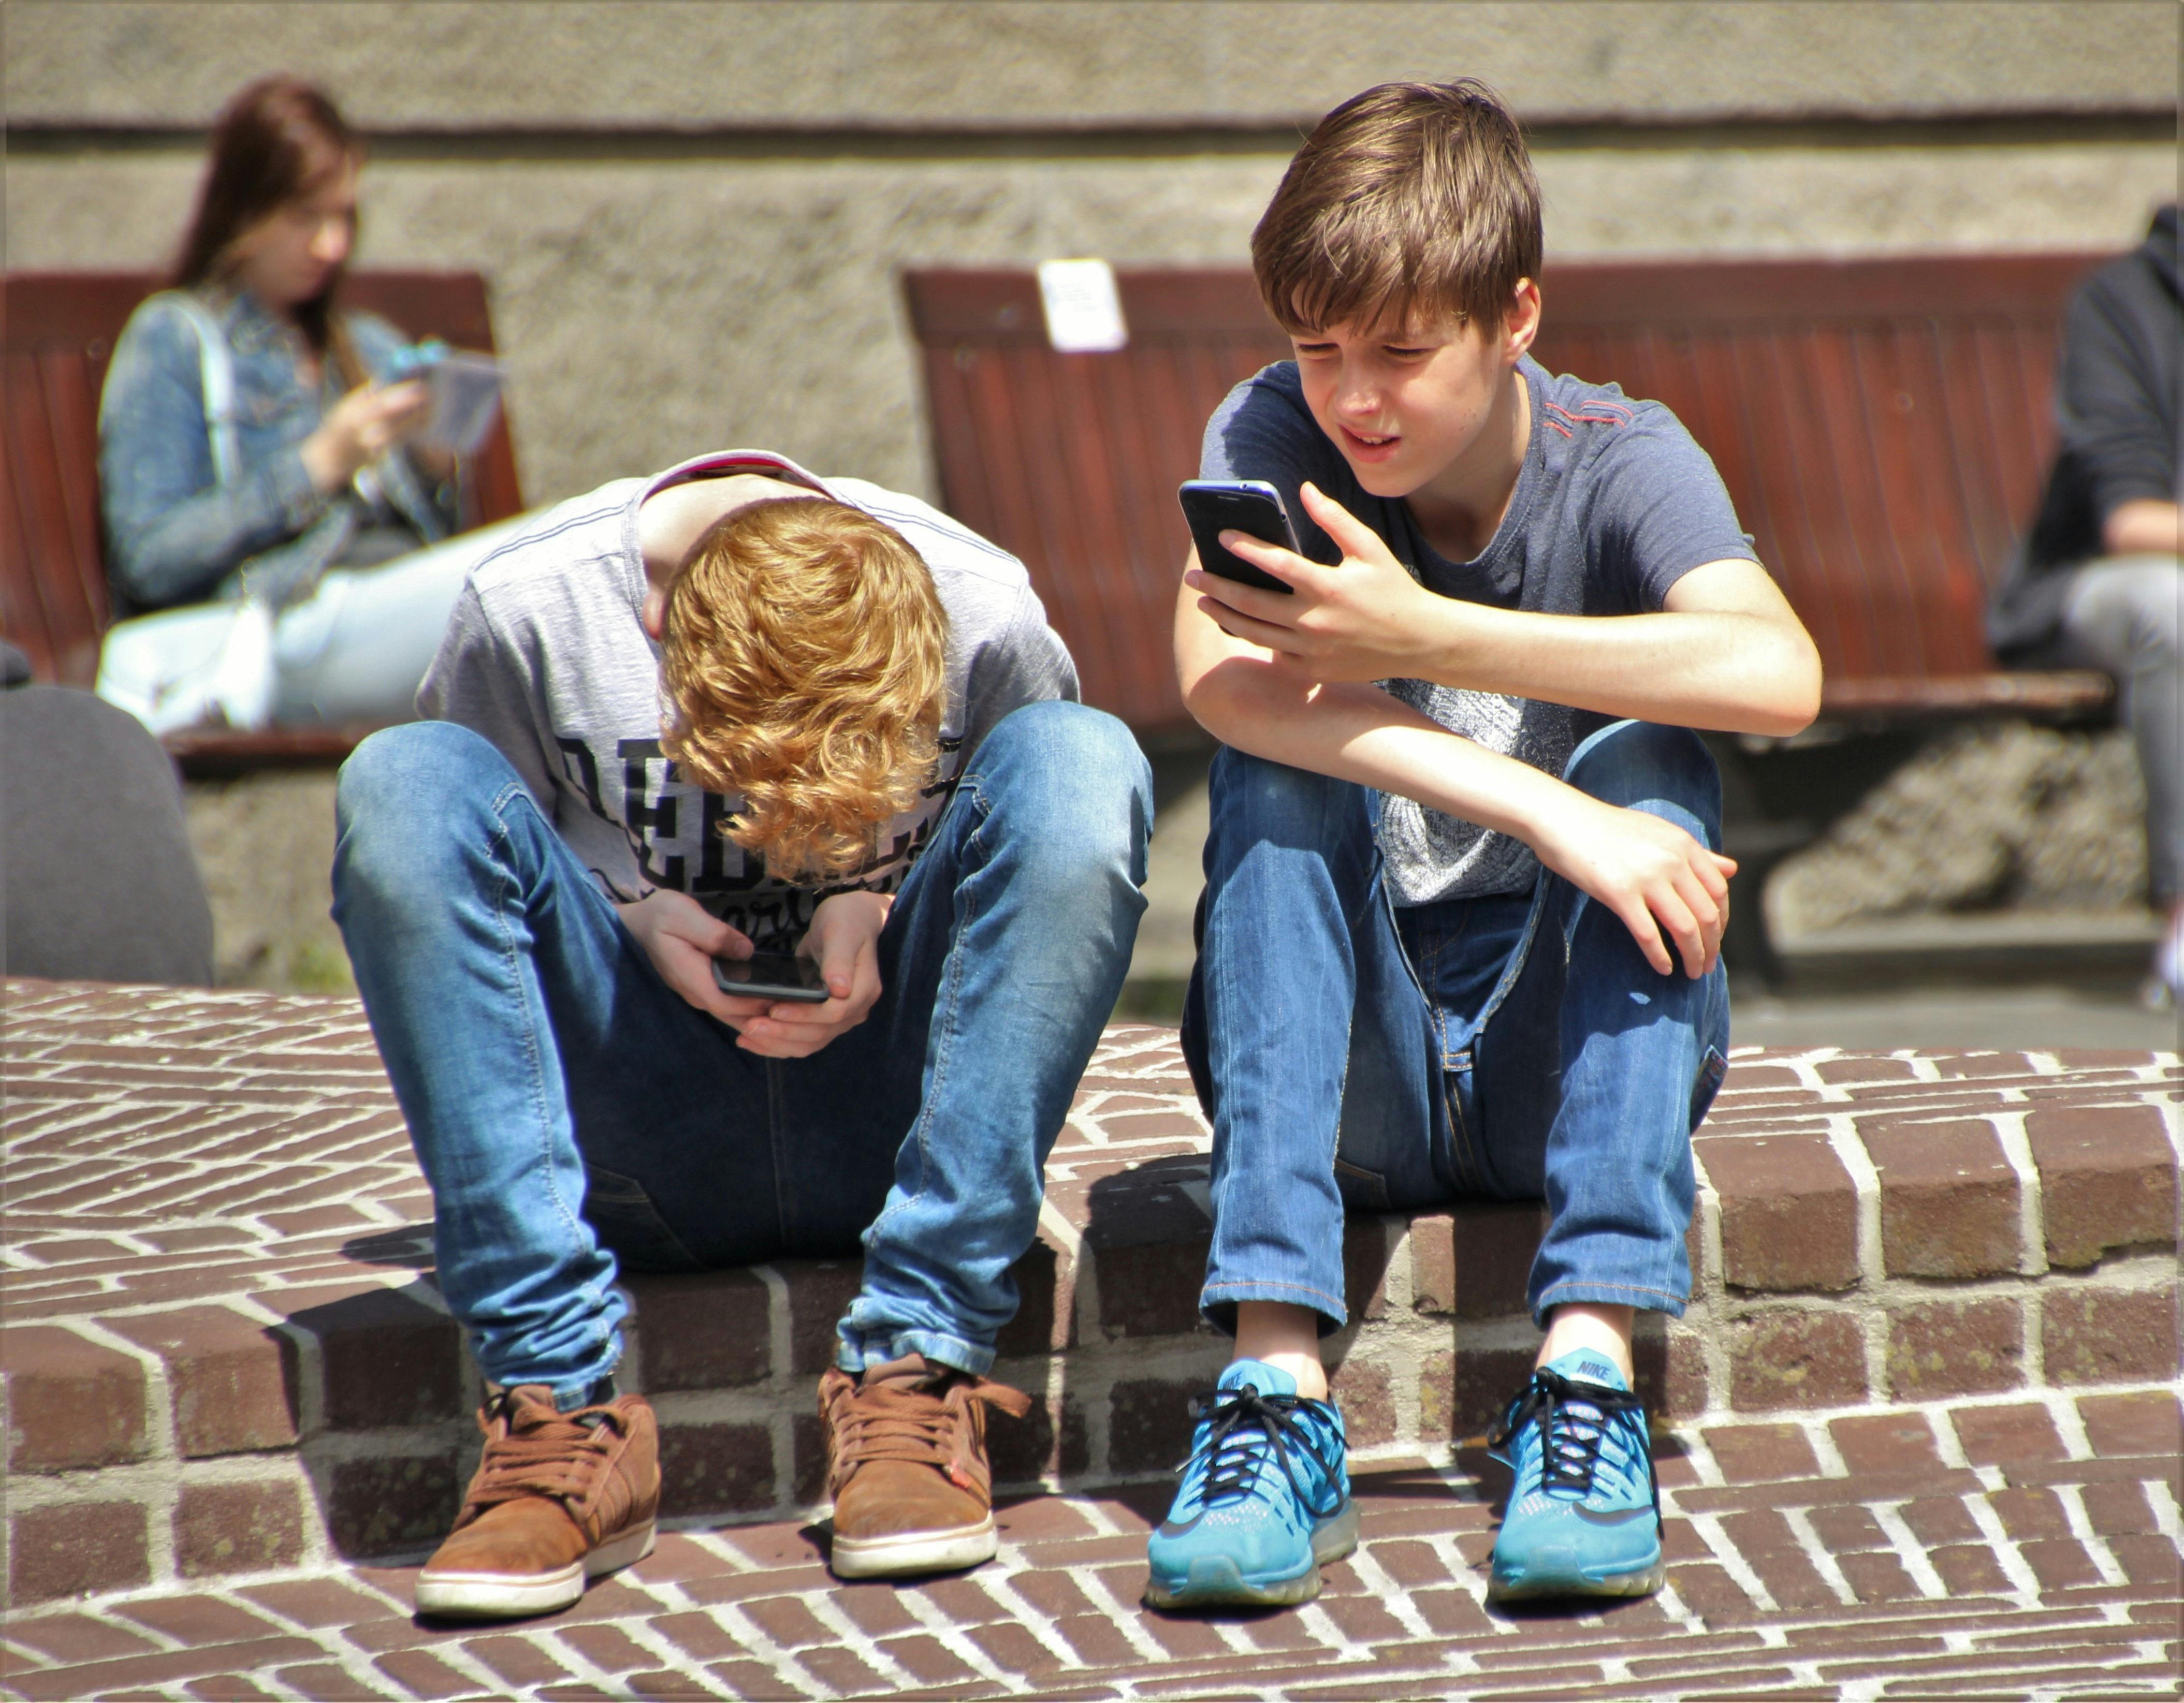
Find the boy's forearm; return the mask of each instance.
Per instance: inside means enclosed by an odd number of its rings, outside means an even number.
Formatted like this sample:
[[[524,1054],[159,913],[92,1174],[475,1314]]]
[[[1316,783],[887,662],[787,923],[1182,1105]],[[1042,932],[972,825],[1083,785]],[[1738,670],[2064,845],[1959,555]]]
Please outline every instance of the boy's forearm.
[[[1312,683],[1293,671],[1247,654],[1229,654],[1186,681],[1186,702],[1202,726],[1223,743],[1262,758],[1414,799],[1429,807],[1536,845],[1547,823],[1562,803],[1577,795],[1559,780],[1444,728],[1375,687],[1351,683]]]
[[[1442,615],[1434,662],[1421,676],[1451,687],[1535,698],[1619,717],[1719,731],[1784,736],[1803,729],[1817,714],[1821,671],[1811,643],[1797,623],[1745,611],[1699,610],[1610,617],[1552,615],[1489,609],[1451,599]]]

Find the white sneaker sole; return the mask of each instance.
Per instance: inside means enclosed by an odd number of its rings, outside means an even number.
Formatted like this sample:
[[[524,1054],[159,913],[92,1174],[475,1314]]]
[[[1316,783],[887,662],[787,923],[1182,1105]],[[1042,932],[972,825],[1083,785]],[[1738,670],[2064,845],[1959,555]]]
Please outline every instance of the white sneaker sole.
[[[829,1567],[838,1577],[846,1578],[900,1576],[967,1568],[992,1558],[998,1550],[997,1529],[990,1514],[978,1524],[935,1531],[908,1533],[862,1540],[833,1537]]]
[[[582,1598],[588,1582],[644,1559],[655,1549],[655,1528],[650,1521],[556,1571],[541,1574],[424,1571],[418,1576],[415,1594],[415,1610],[419,1614],[460,1618],[508,1618],[549,1613],[574,1604]]]

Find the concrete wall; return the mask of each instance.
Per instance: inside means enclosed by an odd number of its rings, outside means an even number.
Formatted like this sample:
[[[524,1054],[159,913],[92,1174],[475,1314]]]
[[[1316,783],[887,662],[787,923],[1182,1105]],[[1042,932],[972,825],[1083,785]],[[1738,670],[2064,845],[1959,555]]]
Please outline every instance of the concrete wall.
[[[1241,264],[1250,230],[1303,125],[1348,92],[1384,77],[1476,73],[1500,86],[1530,125],[1547,200],[1550,255],[2124,247],[2175,186],[2178,12],[2164,3],[1322,5],[1019,3],[97,5],[13,0],[5,11],[8,266],[148,266],[167,256],[195,187],[202,126],[235,86],[273,68],[320,76],[373,136],[364,264],[473,266],[492,278],[527,494],[543,501],[720,442],[759,443],[930,494],[916,371],[894,278],[904,267],[1099,253],[1124,264]]]

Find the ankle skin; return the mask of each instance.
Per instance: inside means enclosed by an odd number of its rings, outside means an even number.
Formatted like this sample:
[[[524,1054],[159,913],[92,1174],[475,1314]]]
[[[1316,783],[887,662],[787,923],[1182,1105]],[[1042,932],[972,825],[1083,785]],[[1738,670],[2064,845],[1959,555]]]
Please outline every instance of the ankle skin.
[[[1252,1359],[1282,1370],[1295,1380],[1298,1395],[1310,1400],[1326,1400],[1329,1389],[1318,1346],[1318,1315],[1310,1308],[1284,1303],[1245,1301],[1238,1303],[1236,1331],[1232,1360]]]
[[[1553,1309],[1546,1334],[1535,1365],[1541,1366],[1575,1350],[1588,1349],[1607,1356],[1630,1385],[1635,1378],[1632,1344],[1635,1312],[1630,1306],[1581,1302],[1564,1304]]]

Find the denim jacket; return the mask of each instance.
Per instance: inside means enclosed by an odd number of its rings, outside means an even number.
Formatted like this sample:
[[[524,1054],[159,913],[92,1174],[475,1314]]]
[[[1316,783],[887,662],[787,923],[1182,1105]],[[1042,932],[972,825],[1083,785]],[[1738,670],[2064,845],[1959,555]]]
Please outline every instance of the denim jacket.
[[[102,393],[99,415],[101,506],[118,615],[249,593],[281,606],[308,594],[324,570],[342,559],[362,528],[387,524],[412,530],[421,542],[437,541],[452,530],[455,504],[452,484],[432,492],[403,454],[386,456],[358,487],[326,494],[312,486],[300,448],[344,390],[331,359],[315,389],[298,370],[305,350],[300,332],[243,292],[207,293],[203,298],[224,331],[232,362],[239,474],[229,485],[218,482],[209,437],[198,332],[185,310],[164,292],[137,308],[118,340]],[[343,324],[366,371],[378,376],[406,340],[388,323],[370,314],[347,313]]]

